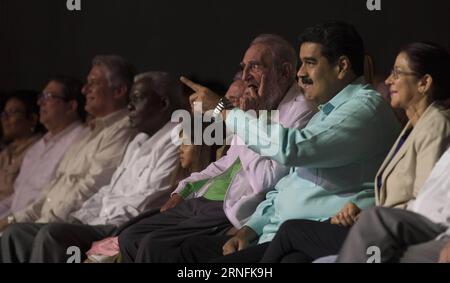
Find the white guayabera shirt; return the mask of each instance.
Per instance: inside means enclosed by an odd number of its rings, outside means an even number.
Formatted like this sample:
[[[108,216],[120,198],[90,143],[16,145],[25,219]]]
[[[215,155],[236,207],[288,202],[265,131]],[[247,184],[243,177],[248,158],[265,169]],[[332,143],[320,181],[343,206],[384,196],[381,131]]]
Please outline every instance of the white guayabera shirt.
[[[416,200],[408,209],[425,216],[431,220],[449,227],[446,234],[450,235],[450,147],[442,156],[436,164]]]
[[[170,178],[179,161],[178,154],[178,146],[171,141],[171,133],[178,124],[169,122],[157,132],[150,137],[144,133],[140,133],[136,137],[129,145],[121,163],[113,175],[110,184],[103,187],[98,192],[85,202],[79,210],[71,215],[84,224],[93,225],[120,225],[148,209],[159,208],[166,202],[169,197],[171,190]]]

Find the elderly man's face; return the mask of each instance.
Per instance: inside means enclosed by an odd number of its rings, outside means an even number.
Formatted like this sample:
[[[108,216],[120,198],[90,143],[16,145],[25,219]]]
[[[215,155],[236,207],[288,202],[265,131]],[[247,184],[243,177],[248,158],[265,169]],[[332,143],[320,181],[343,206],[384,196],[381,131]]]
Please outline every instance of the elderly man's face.
[[[257,93],[261,84],[261,79],[263,75],[267,76],[270,75],[275,76],[272,57],[270,50],[266,45],[259,44],[255,44],[250,47],[246,52],[243,59],[241,64],[242,70],[242,79],[245,83],[247,88],[253,88],[256,93]]]
[[[85,110],[94,117],[103,117],[109,114],[108,109],[104,106],[108,105],[113,98],[113,88],[109,86],[107,78],[107,72],[105,68],[101,66],[93,66],[88,74],[87,81],[82,90],[82,92],[86,97],[86,103]]]
[[[129,115],[132,127],[144,128],[148,126],[152,126],[154,124],[154,120],[157,120],[158,114],[164,106],[164,102],[162,100],[159,95],[154,92],[151,86],[151,82],[147,79],[144,78],[134,83],[130,93],[130,101],[128,107]]]
[[[285,94],[282,84],[282,75],[280,74],[275,66],[274,61],[270,47],[264,44],[255,44],[250,47],[245,54],[241,65],[243,72],[242,78],[245,83],[246,87],[244,92],[244,96],[241,100],[241,105],[245,104],[245,108],[255,110],[269,110],[274,109],[279,105],[277,105]],[[242,102],[243,98],[247,102]],[[263,84],[263,76],[264,78],[264,87]],[[254,102],[247,103],[252,100]]]

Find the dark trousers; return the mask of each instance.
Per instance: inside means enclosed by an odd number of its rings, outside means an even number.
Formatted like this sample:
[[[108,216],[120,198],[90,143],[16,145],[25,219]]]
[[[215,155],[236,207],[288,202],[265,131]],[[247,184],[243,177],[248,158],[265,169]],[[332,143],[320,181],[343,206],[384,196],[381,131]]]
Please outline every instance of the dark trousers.
[[[346,238],[351,228],[331,224],[329,221],[323,222],[304,220],[288,220],[281,225],[279,230],[267,249],[261,262],[268,263],[272,263],[281,262],[285,263],[294,262],[311,262],[318,258],[338,253]]]
[[[265,243],[247,247],[246,249],[224,256],[223,253],[223,245],[232,237],[227,235],[218,235],[216,236],[196,236],[185,240],[181,246],[181,253],[185,262],[200,263],[205,263],[209,262],[218,263],[252,263],[259,262],[263,256],[265,251],[270,243]]]
[[[93,241],[100,240],[113,234],[116,227],[107,225],[103,226],[94,226],[73,224],[57,223],[42,224],[40,223],[19,223],[8,226],[5,230],[1,238],[1,253],[3,258],[3,262],[35,262],[64,263],[74,254],[68,252],[68,248],[72,246],[79,248],[81,261],[86,258],[85,253],[90,247]]]
[[[270,242],[250,246],[243,250],[224,256],[222,247],[231,236],[201,236],[189,238],[183,243],[181,248],[183,257],[186,262],[204,262],[227,263],[251,263],[262,262],[266,263],[281,262],[311,262],[318,258],[332,254],[337,254],[346,237],[349,232],[349,228],[330,224],[329,222],[323,222],[303,220],[289,220],[282,224],[274,239]]]
[[[343,245],[338,257],[337,262],[354,262],[358,263],[373,262],[369,260],[372,256],[373,252],[368,252],[370,248],[376,248],[379,252],[379,262],[406,262],[410,263],[423,262],[437,262],[442,248],[446,245],[450,238],[442,238],[436,241],[436,237],[445,232],[447,228],[440,224],[432,222],[431,220],[421,215],[408,210],[379,207],[375,207],[363,211],[357,222],[352,229]]]
[[[173,208],[161,213],[142,219],[134,224],[123,230],[119,235],[119,244],[123,262],[185,262],[181,249],[181,245],[185,239],[201,235],[215,235],[222,234],[232,226],[228,220],[223,210],[223,201],[213,201],[202,198],[195,198],[183,202]]]

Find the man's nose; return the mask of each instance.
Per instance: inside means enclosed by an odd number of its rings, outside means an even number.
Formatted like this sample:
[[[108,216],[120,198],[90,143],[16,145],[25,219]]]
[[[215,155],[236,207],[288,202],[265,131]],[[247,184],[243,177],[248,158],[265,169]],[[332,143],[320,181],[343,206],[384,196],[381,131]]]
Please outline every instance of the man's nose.
[[[299,79],[301,79],[303,77],[307,77],[307,73],[305,69],[304,64],[302,64],[299,69],[297,73],[298,80]]]
[[[242,80],[244,81],[248,81],[251,77],[249,70],[249,69],[246,65],[243,69],[242,74]]]
[[[82,91],[82,94],[86,96],[88,92],[88,86],[86,85],[85,84],[82,88],[81,93]]]

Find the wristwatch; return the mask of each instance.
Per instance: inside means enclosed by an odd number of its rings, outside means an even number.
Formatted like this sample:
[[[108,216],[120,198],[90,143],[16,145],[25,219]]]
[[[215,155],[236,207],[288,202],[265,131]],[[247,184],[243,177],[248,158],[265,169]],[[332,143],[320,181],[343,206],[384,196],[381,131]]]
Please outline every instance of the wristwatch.
[[[225,97],[222,97],[219,101],[214,110],[213,111],[213,118],[216,119],[218,118],[221,113],[224,109],[233,109],[234,107],[232,103]]]
[[[16,222],[14,215],[11,214],[7,216],[7,220],[8,224],[12,224]]]

